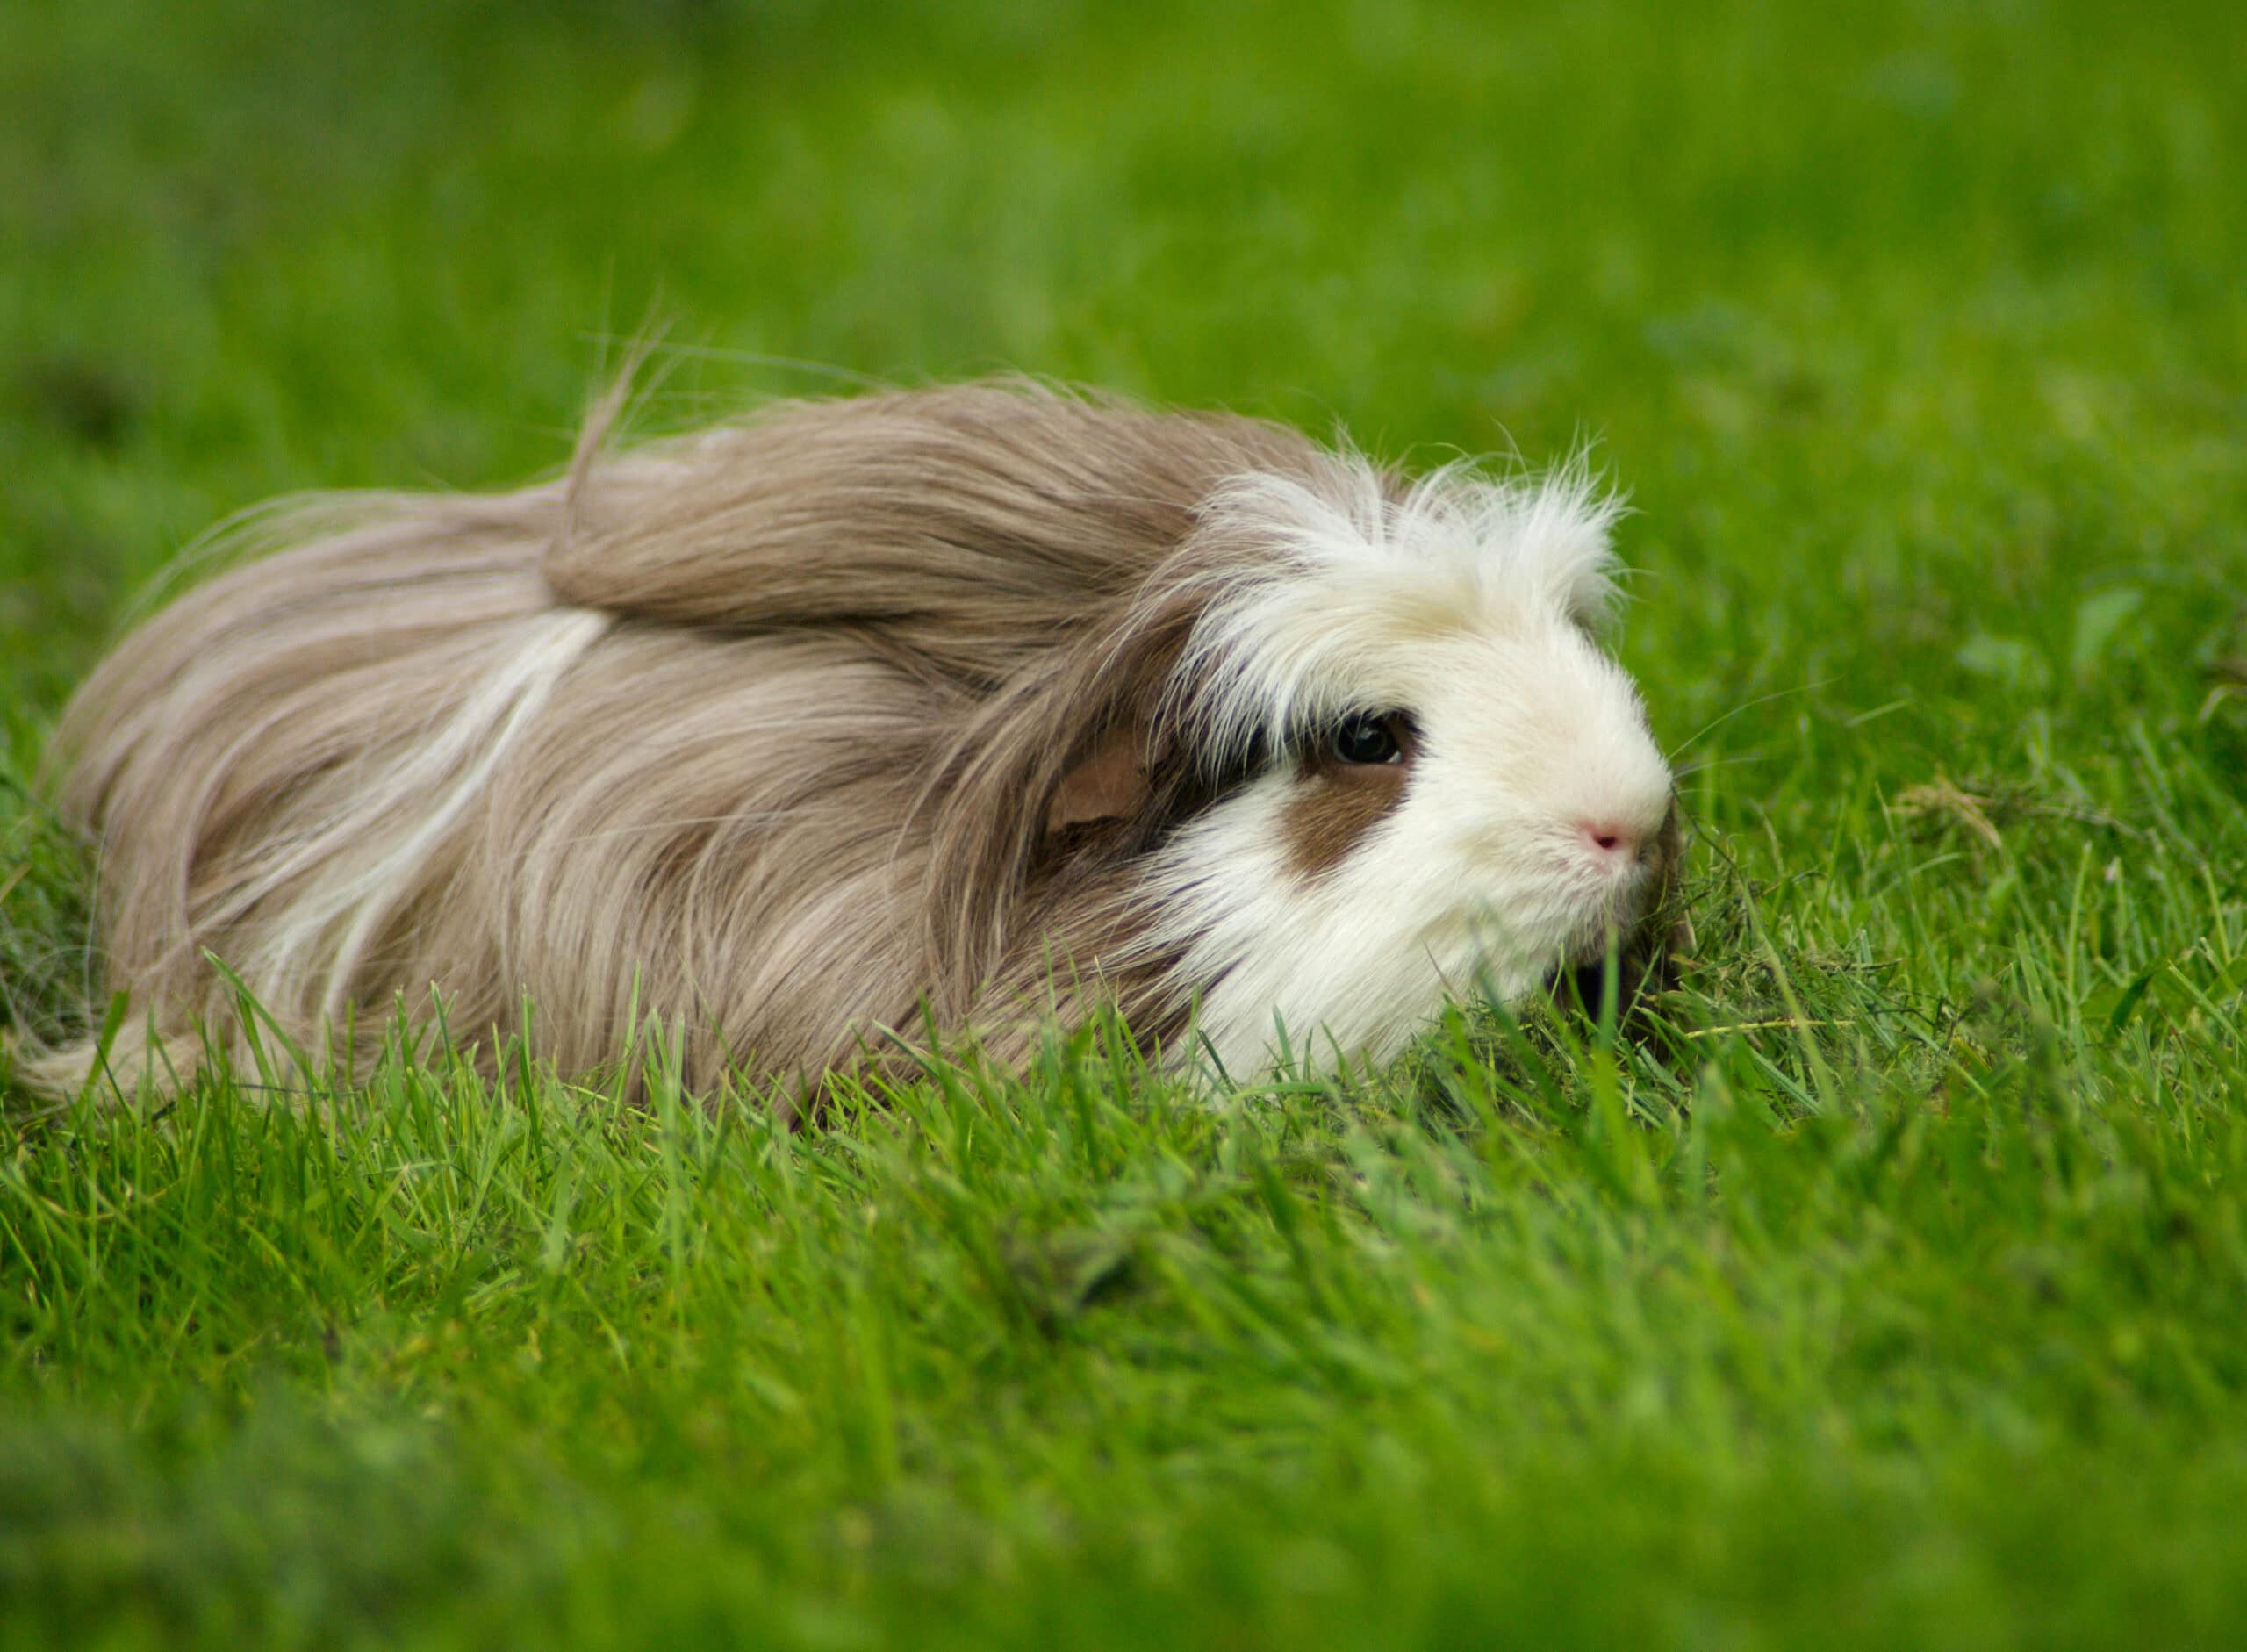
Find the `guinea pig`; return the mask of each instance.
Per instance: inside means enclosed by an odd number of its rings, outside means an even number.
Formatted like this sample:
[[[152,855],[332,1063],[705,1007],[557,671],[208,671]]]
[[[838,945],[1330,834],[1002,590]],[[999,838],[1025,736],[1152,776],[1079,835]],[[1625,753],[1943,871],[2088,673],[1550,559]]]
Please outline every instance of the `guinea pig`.
[[[1624,941],[1642,951],[1676,856],[1670,776],[1633,685],[1597,640],[1612,606],[1612,502],[1575,466],[1540,480],[1497,480],[1457,464],[1414,478],[1273,423],[1001,381],[771,405],[750,418],[621,452],[590,434],[564,478],[497,495],[335,497],[265,517],[261,549],[133,629],[75,696],[57,732],[64,815],[97,844],[98,953],[132,1009],[102,1062],[125,1085],[245,1048],[234,977],[300,1048],[369,1054],[395,1016],[432,1014],[487,1052],[515,1033],[564,1072],[614,1060],[635,1023],[669,1028],[693,1083],[730,1066],[810,1081],[921,1027],[973,1029],[1018,1055],[1037,1011],[1073,1019],[1105,1002],[1170,1060],[1210,1058],[1237,1079],[1291,1059],[1386,1059],[1458,990],[1516,1000]],[[59,1093],[93,1074],[90,1041],[33,1064],[33,1078]]]

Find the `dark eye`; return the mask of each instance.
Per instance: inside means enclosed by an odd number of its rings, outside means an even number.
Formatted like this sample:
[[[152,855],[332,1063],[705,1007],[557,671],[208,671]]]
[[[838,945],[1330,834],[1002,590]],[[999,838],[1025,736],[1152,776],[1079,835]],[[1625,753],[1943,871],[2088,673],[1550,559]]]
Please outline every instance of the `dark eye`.
[[[1344,721],[1331,736],[1330,751],[1341,763],[1356,765],[1396,765],[1403,760],[1407,722],[1401,713],[1379,715],[1356,715]]]

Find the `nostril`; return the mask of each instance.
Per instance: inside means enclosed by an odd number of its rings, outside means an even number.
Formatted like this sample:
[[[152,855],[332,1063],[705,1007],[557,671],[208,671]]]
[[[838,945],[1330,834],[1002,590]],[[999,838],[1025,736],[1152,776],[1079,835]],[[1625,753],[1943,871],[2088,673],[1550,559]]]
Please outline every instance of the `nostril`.
[[[1635,852],[1638,844],[1638,834],[1621,823],[1594,820],[1580,822],[1580,835],[1590,845],[1601,853],[1608,855]]]

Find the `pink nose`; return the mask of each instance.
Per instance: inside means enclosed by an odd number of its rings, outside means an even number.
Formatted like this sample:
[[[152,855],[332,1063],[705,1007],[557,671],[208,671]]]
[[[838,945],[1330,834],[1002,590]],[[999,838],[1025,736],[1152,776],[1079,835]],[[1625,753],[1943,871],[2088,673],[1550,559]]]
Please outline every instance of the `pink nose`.
[[[1635,856],[1641,842],[1641,833],[1624,822],[1597,819],[1587,819],[1579,823],[1579,834],[1587,845],[1604,857],[1626,858]]]

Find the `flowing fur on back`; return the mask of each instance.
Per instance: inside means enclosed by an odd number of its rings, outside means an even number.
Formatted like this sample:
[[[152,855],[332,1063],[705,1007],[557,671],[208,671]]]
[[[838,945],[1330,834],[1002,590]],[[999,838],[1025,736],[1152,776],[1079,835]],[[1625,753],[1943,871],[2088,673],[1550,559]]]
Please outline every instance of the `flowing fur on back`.
[[[287,549],[235,566],[142,624],[76,695],[57,736],[65,814],[99,845],[98,926],[109,983],[132,994],[132,1013],[107,1059],[119,1082],[193,1068],[208,1030],[239,1055],[235,993],[209,959],[221,959],[284,1029],[312,1049],[375,1044],[397,1003],[424,1014],[435,988],[456,1035],[507,1034],[535,1004],[536,1047],[566,1072],[616,1058],[632,1015],[680,1029],[691,1081],[731,1060],[813,1075],[876,1032],[1045,993],[1051,971],[1099,966],[1102,991],[1149,1034],[1176,1030],[1192,998],[1119,874],[1250,755],[1223,715],[1176,680],[1180,655],[1209,604],[1257,576],[1256,553],[1207,510],[1230,478],[1251,474],[1341,497],[1373,473],[1280,427],[1238,417],[1170,414],[1010,381],[774,406],[741,423],[616,455],[587,443],[568,478],[498,496],[323,499],[280,521]],[[1127,729],[1152,778],[1124,817],[1053,825],[1054,801],[1069,777]],[[86,1081],[96,1053],[90,1044],[50,1053],[32,1076],[58,1094]]]

